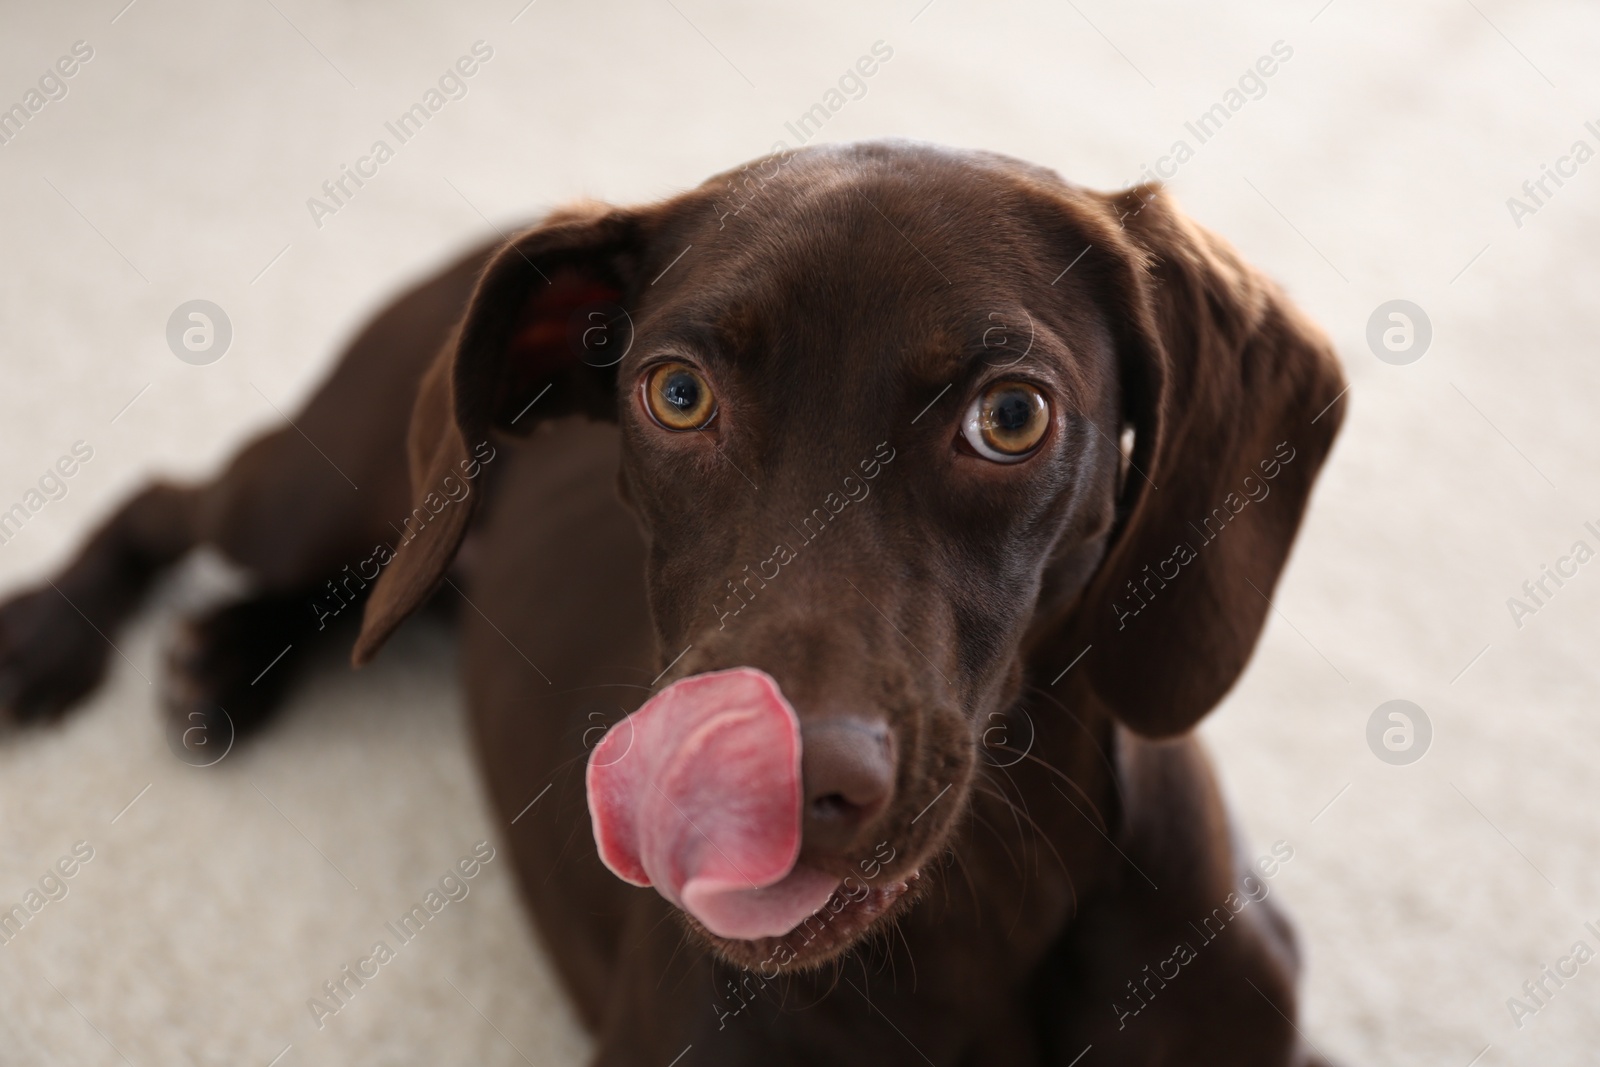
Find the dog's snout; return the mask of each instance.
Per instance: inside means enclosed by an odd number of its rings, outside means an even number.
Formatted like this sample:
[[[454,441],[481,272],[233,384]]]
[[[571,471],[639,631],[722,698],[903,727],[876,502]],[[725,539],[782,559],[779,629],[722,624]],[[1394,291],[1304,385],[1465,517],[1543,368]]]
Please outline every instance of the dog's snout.
[[[804,850],[819,857],[844,853],[861,843],[862,834],[888,806],[894,790],[895,766],[893,738],[886,724],[862,718],[840,717],[805,723],[802,728],[803,820]]]

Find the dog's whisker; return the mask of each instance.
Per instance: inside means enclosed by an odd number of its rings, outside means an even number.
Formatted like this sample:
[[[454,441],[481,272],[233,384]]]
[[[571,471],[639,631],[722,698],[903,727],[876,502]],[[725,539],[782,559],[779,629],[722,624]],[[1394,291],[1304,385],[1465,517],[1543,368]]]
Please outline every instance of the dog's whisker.
[[[919,975],[912,947],[903,929],[903,917],[897,916],[890,924],[894,932],[899,938],[905,950],[906,958],[912,969],[912,994],[916,993],[919,982]]]
[[[1016,827],[1016,837],[1022,841],[1022,825],[1018,815],[1018,809],[1027,814],[1027,798],[1021,796],[1021,790],[1018,790],[1018,800],[1011,799],[1011,791],[1008,786],[1013,787],[1017,783],[1007,772],[1003,783],[991,771],[1005,771],[1006,768],[982,768],[980,781],[988,788],[984,792],[1014,809],[1011,813],[1011,821]],[[1037,858],[1038,846],[1035,842],[1034,853]],[[1035,871],[1039,867],[1035,861]]]
[[[831,975],[830,980],[820,999],[826,999],[835,993],[842,981],[845,957],[841,956],[830,961],[829,968]]]
[[[1058,696],[1035,684],[1029,683],[1024,685],[1024,691],[1034,694],[1051,705],[1069,718],[1074,725],[1083,734],[1094,754],[1107,773],[1107,778],[1120,804],[1126,801],[1121,790],[1121,777],[1107,752],[1096,737],[1081,720]]]
[[[689,941],[688,931],[680,929],[678,941],[672,952],[663,966],[656,987],[659,992],[662,984],[670,972],[678,954]],[[650,928],[652,933],[661,923],[670,917],[670,913],[664,913],[661,919]]]
[[[673,993],[681,989],[690,976],[695,973],[696,969],[691,961],[689,965],[682,968],[680,976],[670,989]],[[689,935],[687,929],[680,932],[680,948],[689,941]],[[679,950],[675,949],[673,954],[674,958]]]
[[[1026,878],[1026,872],[1024,866],[1018,862],[1016,857],[994,826],[981,816],[974,812],[973,819],[989,831],[999,846],[1005,853],[1018,879]]]
[[[1100,830],[1104,833],[1110,830],[1109,824],[1102,813],[1092,799],[1076,780],[1052,764],[1030,753],[1024,753],[1023,757],[1055,775],[1074,789],[1089,807],[1100,821]]]
[[[1026,792],[1018,782],[1012,777],[1010,768],[1006,767],[993,768],[1000,771],[1004,777],[1004,784],[998,781],[991,773],[985,772],[985,781],[999,788],[1006,797],[1010,798],[1013,790],[1016,794],[1016,803],[1024,814],[1031,815],[1031,811],[1027,803]],[[1040,850],[1036,839],[1033,845],[1033,853],[1036,871],[1042,871],[1042,865],[1039,861]],[[1004,788],[1008,784],[1011,789]]]
[[[1071,872],[1056,845],[1032,817],[1025,812],[1019,812],[1022,818],[1028,822],[1039,838],[1043,840],[1050,850],[1067,881],[1072,894],[1075,913],[1077,899],[1074,881]],[[998,799],[1004,800],[1002,796]]]
[[[550,878],[555,874],[581,828],[581,824],[575,824],[554,861],[549,866],[545,875],[545,885],[549,882]]]
[[[891,988],[898,988],[898,976],[895,958],[892,929],[893,923],[881,924],[872,931],[871,944],[873,952],[878,955],[878,969],[881,973],[887,969]]]
[[[1004,796],[985,789],[977,789],[978,792],[1007,805],[1018,822],[1019,843],[1021,839],[1021,821],[1026,821],[1033,830],[1035,838],[1043,841],[1051,850],[1063,871],[1067,870],[1066,864],[1050,837],[1029,814]]]
[[[1016,828],[1018,841],[1025,844],[1018,805],[1002,790],[995,788],[991,788],[992,782],[986,776],[983,789],[975,785],[974,790],[1004,803],[1009,810]]]
[[[952,855],[954,860],[959,867],[968,886],[970,897],[973,906],[975,921],[981,925],[983,918],[981,899],[964,858],[959,851],[953,851]]]

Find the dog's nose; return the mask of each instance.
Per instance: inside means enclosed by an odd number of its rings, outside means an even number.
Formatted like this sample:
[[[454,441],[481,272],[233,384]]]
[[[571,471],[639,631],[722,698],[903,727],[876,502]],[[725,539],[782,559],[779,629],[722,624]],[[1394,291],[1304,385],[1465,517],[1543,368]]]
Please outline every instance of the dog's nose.
[[[810,853],[840,854],[859,844],[862,832],[888,806],[894,790],[895,766],[892,736],[885,724],[855,717],[835,717],[802,724],[803,846]]]

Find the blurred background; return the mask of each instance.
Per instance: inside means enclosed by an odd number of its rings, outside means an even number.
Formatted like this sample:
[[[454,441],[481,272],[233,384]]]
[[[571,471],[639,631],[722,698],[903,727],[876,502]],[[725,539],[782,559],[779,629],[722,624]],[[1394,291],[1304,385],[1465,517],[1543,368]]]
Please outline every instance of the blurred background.
[[[1600,363],[1594,357],[1600,230],[1599,12],[1590,5],[1495,0],[1130,3],[826,2],[780,10],[717,0],[376,2],[80,0],[5,6],[0,58],[0,114],[0,511],[22,504],[28,519],[0,544],[0,587],[8,591],[58,565],[109,507],[154,473],[205,476],[250,435],[283,424],[376,304],[458,251],[573,197],[648,201],[800,137],[790,126],[819,102],[829,113],[812,141],[895,135],[1011,153],[1103,189],[1160,171],[1188,211],[1276,278],[1334,337],[1353,385],[1349,413],[1250,672],[1203,728],[1252,853],[1281,838],[1295,849],[1272,888],[1297,921],[1307,956],[1303,1030],[1325,1053],[1350,1063],[1496,1067],[1593,1063],[1600,1036],[1600,958],[1533,998],[1523,989],[1583,943],[1600,953],[1599,562],[1577,562],[1576,541],[1600,552]],[[80,841],[94,852],[0,957],[0,1060],[25,1064],[576,1064],[588,1049],[499,862],[319,1031],[305,1003],[479,840],[497,840],[465,743],[450,632],[434,623],[410,627],[370,670],[351,676],[331,651],[269,733],[206,770],[179,763],[162,739],[157,698],[163,645],[200,579],[191,573],[118,638],[109,683],[59,727],[8,737],[0,747],[0,904],[19,902]],[[174,356],[167,321],[192,299],[221,308],[232,334],[221,357],[197,364]],[[478,60],[404,145],[386,130],[465,55]],[[395,152],[336,201],[324,191],[383,139]],[[876,44],[876,74],[829,95]],[[39,484],[76,447],[73,476]]]

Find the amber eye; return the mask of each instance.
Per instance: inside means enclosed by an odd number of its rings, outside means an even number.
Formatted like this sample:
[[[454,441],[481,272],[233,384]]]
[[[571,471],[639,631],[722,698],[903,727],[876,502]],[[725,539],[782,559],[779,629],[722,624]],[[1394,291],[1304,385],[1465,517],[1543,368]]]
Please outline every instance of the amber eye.
[[[972,402],[963,421],[963,435],[968,444],[981,456],[996,462],[1017,462],[1032,452],[1046,436],[1050,422],[1049,402],[1041,390],[1023,382],[1005,381],[990,386]]]
[[[665,428],[677,431],[698,430],[709,423],[716,410],[714,396],[708,384],[697,371],[683,363],[673,362],[660,365],[650,372],[644,387],[646,405],[654,419]]]

